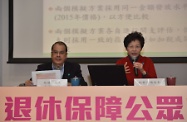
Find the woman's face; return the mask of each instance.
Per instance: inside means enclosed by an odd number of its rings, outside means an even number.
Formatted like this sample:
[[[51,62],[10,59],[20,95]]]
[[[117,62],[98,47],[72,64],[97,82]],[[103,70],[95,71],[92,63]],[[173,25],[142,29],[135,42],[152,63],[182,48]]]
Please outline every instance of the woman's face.
[[[130,43],[129,44],[126,49],[129,56],[132,57],[138,57],[140,55],[141,49],[142,51],[141,45],[139,40],[135,40]]]

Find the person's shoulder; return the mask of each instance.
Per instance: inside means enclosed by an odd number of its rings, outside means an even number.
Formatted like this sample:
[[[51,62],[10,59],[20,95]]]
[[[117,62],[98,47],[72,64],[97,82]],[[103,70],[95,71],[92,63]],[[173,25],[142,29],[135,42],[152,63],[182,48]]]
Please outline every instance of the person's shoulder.
[[[150,57],[142,56],[140,57],[145,61],[149,62],[153,62],[151,58]]]
[[[51,70],[52,68],[52,62],[46,62],[48,63],[43,63],[38,65],[37,68],[37,70]]]
[[[67,60],[64,64],[64,68],[67,70],[71,70],[74,71],[82,69],[81,68],[81,67],[78,63],[72,62],[67,62]]]
[[[48,63],[44,63],[37,65],[40,66],[51,66],[52,64],[52,62],[46,62]]]
[[[125,57],[120,59],[119,59],[115,62],[118,64],[123,63],[127,61],[127,57]]]

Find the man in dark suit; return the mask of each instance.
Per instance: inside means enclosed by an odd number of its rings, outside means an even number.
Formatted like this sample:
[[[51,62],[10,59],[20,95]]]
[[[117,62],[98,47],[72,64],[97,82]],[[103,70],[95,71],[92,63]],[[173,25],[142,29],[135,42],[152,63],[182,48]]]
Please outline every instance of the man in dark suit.
[[[67,62],[66,60],[67,58],[67,46],[64,42],[58,41],[54,43],[51,48],[51,57],[52,61],[51,62],[38,65],[36,71],[53,70],[59,70],[61,71],[62,79],[68,79],[68,85],[71,85],[70,80],[71,78],[75,77],[79,77],[80,79],[80,85],[85,86],[87,86],[87,84],[84,79],[82,75],[80,65],[76,63]],[[26,86],[32,86],[33,84],[31,80],[32,79],[28,80],[23,84]]]

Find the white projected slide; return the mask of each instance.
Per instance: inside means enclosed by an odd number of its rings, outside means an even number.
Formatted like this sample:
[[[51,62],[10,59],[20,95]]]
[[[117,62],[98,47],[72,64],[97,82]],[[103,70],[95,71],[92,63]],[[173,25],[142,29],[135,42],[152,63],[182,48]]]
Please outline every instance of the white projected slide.
[[[14,57],[20,58],[29,57],[50,57],[51,45],[56,41],[60,40],[65,42],[68,46],[68,57],[78,58],[95,57],[122,57],[126,56],[123,41],[125,36],[133,31],[138,31],[142,33],[145,38],[145,46],[142,51],[142,55],[153,57],[187,57],[187,15],[186,17],[187,9],[187,0],[141,0],[141,3],[136,0],[43,0],[43,2],[36,0],[15,0],[14,17],[16,21],[14,23],[14,39],[18,44],[14,44]],[[27,51],[23,51],[19,42],[29,45],[29,47],[23,48]],[[29,7],[28,6],[35,5],[35,8]],[[29,10],[29,14],[23,11]],[[23,28],[24,23],[27,28]],[[23,15],[24,19],[20,16]],[[27,22],[24,22],[26,18]],[[29,23],[35,23],[33,24],[27,24]],[[24,42],[28,40],[28,43]]]

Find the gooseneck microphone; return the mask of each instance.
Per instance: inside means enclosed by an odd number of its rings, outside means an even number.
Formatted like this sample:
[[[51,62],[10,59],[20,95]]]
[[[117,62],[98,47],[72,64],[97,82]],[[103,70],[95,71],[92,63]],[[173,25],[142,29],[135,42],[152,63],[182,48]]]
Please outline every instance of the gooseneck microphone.
[[[138,76],[138,69],[134,67],[134,70],[135,76]],[[136,56],[132,56],[133,64],[136,62],[137,58]]]

